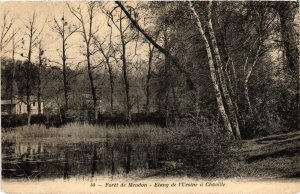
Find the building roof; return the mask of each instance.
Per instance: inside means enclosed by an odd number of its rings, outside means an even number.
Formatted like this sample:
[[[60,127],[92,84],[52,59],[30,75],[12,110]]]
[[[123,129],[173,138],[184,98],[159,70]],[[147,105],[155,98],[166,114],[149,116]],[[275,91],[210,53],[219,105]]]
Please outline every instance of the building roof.
[[[1,98],[1,105],[4,104],[10,104],[11,102],[11,100],[2,100]],[[15,100],[13,100],[13,104],[16,104],[20,101]]]
[[[20,101],[26,104],[26,100],[23,99],[18,96],[13,96],[13,104],[16,104],[20,102]],[[1,99],[1,104],[10,104],[11,102],[11,100],[9,99]],[[35,96],[30,96],[30,103],[34,103],[32,102],[37,101],[37,97]],[[41,102],[44,102],[42,99]]]

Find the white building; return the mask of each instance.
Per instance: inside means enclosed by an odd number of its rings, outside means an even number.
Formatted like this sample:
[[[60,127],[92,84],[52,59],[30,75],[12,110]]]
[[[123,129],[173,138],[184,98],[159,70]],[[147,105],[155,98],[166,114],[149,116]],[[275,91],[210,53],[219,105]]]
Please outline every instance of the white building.
[[[26,102],[14,96],[12,106],[11,108],[11,100],[2,100],[1,98],[1,115],[8,115],[10,112],[10,108],[13,115],[14,114],[27,114],[27,106]],[[30,104],[31,108],[31,114],[33,115],[37,115],[38,113],[38,103],[36,97],[32,97],[30,98],[31,100]],[[42,100],[41,105],[41,114],[43,114],[44,104]]]

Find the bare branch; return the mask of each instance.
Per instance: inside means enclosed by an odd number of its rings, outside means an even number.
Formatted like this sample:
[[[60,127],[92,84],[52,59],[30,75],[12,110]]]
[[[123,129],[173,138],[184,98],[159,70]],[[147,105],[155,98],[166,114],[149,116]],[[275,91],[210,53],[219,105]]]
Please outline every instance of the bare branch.
[[[0,51],[2,55],[2,51],[8,44],[12,39],[12,37],[15,35],[13,34],[10,36],[8,35],[11,30],[11,29],[13,25],[14,21],[11,17],[10,20],[6,17],[8,17],[8,13],[4,13],[3,18],[3,26],[1,26],[2,30],[1,29],[0,46]]]

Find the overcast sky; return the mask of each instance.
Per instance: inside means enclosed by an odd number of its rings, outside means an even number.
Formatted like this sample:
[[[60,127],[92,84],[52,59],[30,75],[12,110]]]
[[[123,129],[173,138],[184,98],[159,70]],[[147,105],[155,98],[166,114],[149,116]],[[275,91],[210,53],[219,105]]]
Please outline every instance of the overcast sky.
[[[79,23],[74,16],[70,12],[66,3],[64,2],[1,2],[0,7],[1,19],[0,23],[3,27],[3,14],[7,12],[9,17],[14,19],[14,28],[18,30],[17,39],[25,38],[24,44],[20,44],[16,58],[25,60],[26,59],[19,54],[23,52],[23,56],[27,56],[29,39],[25,34],[26,29],[24,24],[28,23],[28,18],[31,17],[34,11],[36,12],[39,31],[43,28],[41,36],[42,40],[42,44],[45,50],[45,57],[52,60],[60,61],[59,54],[62,45],[61,40],[58,35],[51,27],[54,23],[53,19],[55,16],[59,22],[64,11],[65,15],[65,19],[68,23],[77,25]],[[74,45],[68,50],[68,56],[72,58],[69,62],[76,64],[84,59],[80,51],[80,50],[84,49],[79,47],[83,45],[83,39],[78,32],[68,40],[68,44]],[[95,19],[94,27],[100,26],[100,30],[97,34],[101,40],[108,36],[110,29],[107,25],[106,15],[99,10]],[[76,8],[80,5],[84,11],[86,10],[85,3],[81,2],[73,2],[69,4]],[[37,61],[38,57],[38,50],[36,47],[33,52],[33,61]],[[113,41],[119,44],[119,39],[115,28],[113,34],[114,38]],[[114,2],[105,2],[105,7],[110,8],[115,5]],[[100,54],[95,54],[95,62],[99,63]],[[138,53],[143,53],[144,48],[141,47]],[[5,49],[7,50],[11,49],[11,44]],[[12,55],[9,52],[5,55]]]

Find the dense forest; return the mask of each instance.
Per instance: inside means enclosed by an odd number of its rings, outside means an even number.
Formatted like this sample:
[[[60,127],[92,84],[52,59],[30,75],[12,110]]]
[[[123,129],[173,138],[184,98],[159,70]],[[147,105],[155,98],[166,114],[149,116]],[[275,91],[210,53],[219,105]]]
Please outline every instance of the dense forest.
[[[231,139],[245,139],[298,130],[300,102],[299,97],[299,2],[265,2],[255,1],[232,2],[122,2],[109,2],[61,3],[60,7],[63,11],[47,15],[38,11],[29,12],[25,18],[15,17],[13,13],[2,9],[6,6],[1,4],[1,31],[0,35],[1,63],[1,100],[12,100],[14,96],[19,96],[28,105],[33,100],[31,96],[37,96],[37,103],[44,102],[44,114],[54,115],[75,120],[81,117],[82,111],[87,111],[90,122],[96,122],[106,115],[122,115],[130,123],[136,115],[157,115],[164,120],[164,126],[178,126],[188,123],[198,125],[204,123],[209,126],[217,124]],[[30,104],[27,108],[28,123],[30,123],[31,113]],[[54,43],[49,42],[50,33]]]

